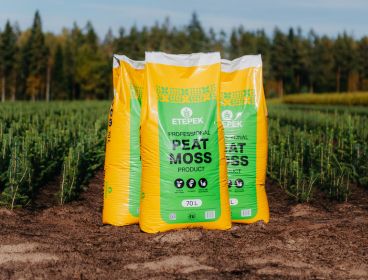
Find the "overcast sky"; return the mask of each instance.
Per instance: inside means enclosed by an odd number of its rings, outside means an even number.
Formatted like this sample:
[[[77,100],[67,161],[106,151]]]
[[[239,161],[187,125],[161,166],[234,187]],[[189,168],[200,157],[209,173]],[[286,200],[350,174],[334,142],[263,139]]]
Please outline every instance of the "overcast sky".
[[[242,25],[247,29],[254,30],[264,28],[270,35],[276,26],[286,31],[289,27],[301,27],[305,32],[312,28],[319,34],[325,34],[333,36],[345,31],[358,38],[368,34],[368,0],[250,0],[225,0],[221,1],[211,0],[135,0],[129,1],[117,0],[0,0],[0,28],[2,29],[7,19],[13,22],[18,22],[22,30],[30,26],[36,9],[40,10],[44,30],[59,33],[62,27],[71,27],[74,21],[83,27],[88,20],[92,22],[99,35],[103,37],[110,26],[116,35],[119,27],[129,28],[134,24],[140,27],[144,25],[150,26],[156,21],[162,22],[168,16],[173,26],[183,26],[189,22],[192,12],[197,12],[200,20],[205,28],[213,27],[218,30],[230,31],[232,27]]]

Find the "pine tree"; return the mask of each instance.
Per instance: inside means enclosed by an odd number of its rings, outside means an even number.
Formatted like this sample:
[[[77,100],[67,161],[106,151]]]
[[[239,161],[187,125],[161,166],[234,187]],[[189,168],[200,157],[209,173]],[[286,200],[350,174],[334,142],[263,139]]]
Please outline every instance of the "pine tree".
[[[85,28],[86,30],[85,41],[89,48],[95,52],[97,51],[98,45],[98,38],[93,26],[91,22],[89,21],[88,21]]]
[[[244,29],[242,25],[238,30],[239,41],[240,47],[240,56],[242,56],[248,54],[255,54],[256,52],[256,40],[255,36],[252,32],[246,31]]]
[[[102,47],[103,47],[105,52],[110,56],[108,57],[112,57],[112,56],[114,52],[114,36],[111,28],[110,27],[103,41]]]
[[[290,69],[291,61],[291,49],[289,41],[287,37],[279,29],[275,29],[274,34],[273,40],[273,44],[271,50],[271,67],[274,77],[278,83],[278,87],[277,91],[279,96],[282,96],[284,93],[285,84],[291,80],[292,74],[292,69]],[[289,33],[289,38],[291,36]]]
[[[187,25],[188,38],[191,48],[192,52],[200,52],[207,51],[208,49],[209,40],[203,29],[201,24],[196,13],[193,13],[192,16],[191,20],[188,26]]]
[[[76,94],[75,85],[75,59],[73,56],[72,43],[70,42],[70,38],[68,38],[65,44],[64,51],[63,60],[62,65],[63,63],[63,76],[65,85],[64,86],[68,96],[66,97],[70,100],[75,99],[75,92]]]
[[[48,60],[48,52],[47,48],[45,44],[44,35],[42,31],[42,25],[40,15],[38,11],[36,11],[33,23],[31,30],[31,34],[28,43],[27,43],[29,51],[29,75],[27,78],[27,91],[33,101],[45,90],[47,64]]]
[[[218,36],[212,27],[209,31],[209,36],[210,48],[211,50],[218,51],[221,53],[221,57],[225,57],[226,55],[224,47],[225,47],[226,33],[222,30],[221,30]]]
[[[357,57],[357,61],[359,74],[360,84],[360,90],[368,91],[368,36],[365,36],[360,40],[358,44]]]
[[[81,95],[77,97],[84,99],[94,99],[96,98],[101,99],[106,97],[106,92],[110,83],[109,75],[111,66],[110,61],[98,44],[99,40],[93,28],[92,24],[88,23],[87,22],[86,33],[82,35],[84,36],[83,44],[77,48],[75,59],[75,79],[79,87]]]
[[[54,61],[53,65],[52,74],[52,91],[53,99],[66,99],[67,97],[65,87],[64,66],[64,59],[63,50],[60,44],[58,44],[58,45],[55,52],[53,60]]]
[[[258,30],[256,33],[255,53],[260,54],[261,54],[262,58],[263,72],[264,79],[267,80],[270,78],[270,71],[271,73],[270,64],[270,55],[271,43],[264,30]]]
[[[1,88],[1,101],[4,102],[6,98],[6,91],[11,87],[8,84],[14,71],[16,51],[17,51],[16,42],[17,38],[9,21],[7,21],[3,32],[0,37],[0,66]]]
[[[352,77],[350,76],[355,74],[356,68],[357,62],[356,64],[357,57],[356,46],[355,42],[351,36],[349,36],[344,32],[343,34],[338,36],[335,42],[333,50],[335,63],[336,83],[336,92],[345,91],[350,91],[352,87],[355,89],[356,85],[349,85],[349,79]]]
[[[77,75],[77,66],[79,63],[80,52],[82,47],[85,43],[85,37],[78,25],[74,21],[73,27],[66,41],[65,47],[64,58],[64,66],[65,64],[64,70],[65,74],[64,74],[66,82],[66,86],[69,91],[69,99],[79,99],[81,96],[81,92],[80,79]]]
[[[291,92],[300,92],[304,83],[307,89],[308,81],[308,71],[309,55],[308,57],[309,45],[308,40],[303,38],[301,29],[299,28],[295,34],[293,29],[290,29],[289,34],[289,42],[291,46],[291,63],[290,67],[292,70],[292,80],[289,82],[291,87]]]
[[[368,90],[368,36],[357,40],[344,32],[335,39],[327,36],[317,36],[312,30],[306,37],[300,29],[291,29],[285,33],[277,29],[271,38],[262,30],[247,30],[241,26],[233,29],[229,34],[217,32],[211,27],[207,33],[198,18],[197,14],[193,14],[188,24],[182,27],[172,27],[167,17],[162,23],[157,22],[152,26],[132,27],[127,33],[122,27],[116,38],[110,29],[106,35],[105,39],[101,42],[90,21],[82,30],[76,23],[71,29],[63,29],[61,34],[43,34],[40,15],[36,12],[32,27],[21,32],[7,22],[0,35],[0,92],[1,100],[18,98],[23,99],[31,98],[34,100],[52,95],[52,99],[83,99],[106,98],[111,87],[111,56],[113,52],[122,53],[134,59],[144,59],[144,50],[151,50],[175,53],[185,53],[211,51],[220,51],[223,58],[236,58],[242,55],[260,53],[262,57],[266,90],[276,90],[280,95],[284,93],[309,91],[314,92],[339,91]]]
[[[311,61],[310,72],[311,87],[313,92],[326,92],[334,90],[334,79],[335,81],[334,72],[334,64],[333,45],[333,41],[326,36],[320,37],[314,35],[313,47],[311,51],[311,55],[310,60]]]
[[[230,45],[229,50],[230,58],[233,59],[237,57],[239,57],[240,53],[239,40],[238,35],[236,29],[233,29],[230,36]]]

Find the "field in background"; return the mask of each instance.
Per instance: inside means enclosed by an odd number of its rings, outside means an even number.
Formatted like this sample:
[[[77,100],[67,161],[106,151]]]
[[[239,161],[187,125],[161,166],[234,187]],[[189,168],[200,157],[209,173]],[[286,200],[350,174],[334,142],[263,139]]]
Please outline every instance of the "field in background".
[[[286,95],[282,97],[281,102],[289,104],[306,104],[311,105],[315,104],[332,105],[351,105],[364,106],[368,106],[368,92],[358,92],[354,93],[333,93],[313,94],[309,93],[301,94],[296,94]]]
[[[7,103],[0,107],[0,146],[1,150],[0,173],[0,205],[12,208],[19,205],[30,205],[51,181],[57,185],[51,188],[53,197],[60,204],[77,198],[86,183],[96,170],[102,168],[104,159],[105,137],[109,102],[86,102],[16,103]],[[368,186],[368,110],[363,107],[289,105],[270,102],[269,107],[269,145],[268,178],[271,183],[280,186],[290,196],[299,202],[309,201],[322,193],[335,200],[348,201],[352,186]]]

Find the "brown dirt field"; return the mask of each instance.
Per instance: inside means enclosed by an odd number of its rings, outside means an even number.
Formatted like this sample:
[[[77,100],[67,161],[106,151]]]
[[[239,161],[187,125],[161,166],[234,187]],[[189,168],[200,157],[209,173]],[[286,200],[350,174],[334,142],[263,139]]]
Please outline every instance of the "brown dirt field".
[[[88,189],[79,200],[64,206],[39,205],[45,198],[39,200],[37,208],[12,211],[0,208],[0,279],[245,279],[368,279],[368,195],[366,191],[356,188],[350,203],[337,204],[322,200],[309,204],[293,204],[278,187],[268,185],[268,193],[271,211],[271,220],[270,224],[234,225],[230,231],[210,231],[199,229],[182,230],[153,235],[141,232],[138,226],[116,227],[101,224],[102,194],[103,173],[99,172],[91,182]]]

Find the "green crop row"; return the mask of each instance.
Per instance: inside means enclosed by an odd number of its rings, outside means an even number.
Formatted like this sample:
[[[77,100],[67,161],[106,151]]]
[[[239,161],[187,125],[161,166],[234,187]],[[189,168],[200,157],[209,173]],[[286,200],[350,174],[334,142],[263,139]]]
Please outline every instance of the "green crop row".
[[[103,164],[108,102],[55,102],[53,103],[9,103],[0,105],[0,205],[11,207],[30,204],[49,180],[54,177],[59,178],[58,190],[54,197],[62,204],[77,197],[88,180]],[[333,199],[344,201],[348,199],[352,185],[368,186],[368,114],[360,107],[343,108],[338,106],[301,106],[274,104],[269,106],[269,146],[268,177],[298,201],[308,201],[314,198],[317,190],[323,191]]]
[[[98,167],[103,164],[105,129],[108,104],[103,102],[56,102],[51,104],[43,103],[32,104],[28,103],[2,104],[0,108],[0,146],[1,150],[0,173],[0,204],[13,208],[18,205],[25,205],[31,202],[37,195],[43,185],[53,177],[61,175],[60,190],[55,194],[60,204],[72,199],[78,195],[83,185]]]
[[[307,104],[311,105],[313,104],[346,105],[353,105],[368,106],[368,92],[359,92],[355,93],[336,93],[314,94],[309,93],[305,94],[297,94],[287,95],[282,98],[282,103],[293,104]]]
[[[308,201],[313,198],[314,191],[318,189],[326,192],[330,198],[345,202],[349,197],[351,184],[355,184],[367,187],[368,183],[368,125],[368,116],[350,114],[348,110],[342,113],[332,110],[331,113],[292,109],[285,106],[269,106],[269,151],[268,176],[275,181],[290,195],[299,201]]]
[[[367,107],[361,106],[357,106],[335,105],[319,105],[297,104],[285,104],[272,102],[268,102],[269,106],[273,109],[275,109],[279,108],[283,110],[287,109],[287,111],[295,111],[314,112],[321,113],[336,114],[340,114],[345,113],[353,116],[358,115],[366,116],[368,115],[368,111]]]

